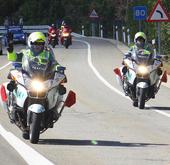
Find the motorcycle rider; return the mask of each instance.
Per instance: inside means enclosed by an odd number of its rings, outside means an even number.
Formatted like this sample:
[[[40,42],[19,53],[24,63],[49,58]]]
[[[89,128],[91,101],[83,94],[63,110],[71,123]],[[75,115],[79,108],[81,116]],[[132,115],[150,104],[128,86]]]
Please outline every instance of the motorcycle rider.
[[[56,24],[51,24],[50,28],[48,30],[48,35],[53,31],[51,30],[55,30],[56,32],[57,29],[55,25]]]
[[[66,21],[62,21],[61,27],[60,30],[61,43],[63,44],[63,40],[62,35],[63,32],[71,34],[70,33],[72,32],[72,28],[71,30],[70,26],[69,26],[64,22]],[[72,37],[70,34],[69,38],[70,36],[70,43],[72,46]]]
[[[60,27],[60,32],[63,32],[64,29],[68,31],[67,32],[71,33],[72,31],[72,29],[64,22],[66,21],[62,21],[61,28]]]
[[[12,32],[8,30],[7,33],[7,43],[8,47],[12,47],[13,45],[13,33]]]
[[[41,59],[45,59],[49,61],[50,65],[53,66],[53,70],[61,73],[64,74],[65,67],[61,66],[55,59],[54,54],[52,50],[52,48],[46,46],[46,39],[45,35],[41,32],[34,32],[30,34],[28,38],[28,49],[24,49],[17,53],[13,50],[13,46],[11,46],[7,48],[7,57],[9,61],[15,62],[19,62],[23,63],[21,65],[24,63],[24,56],[32,57],[36,57],[37,56]],[[7,89],[12,92],[15,88],[15,83],[12,79],[11,82],[7,85]],[[62,85],[60,83],[59,88],[59,93],[60,95],[64,95],[66,92],[66,88]],[[9,80],[10,78],[10,73],[8,76]],[[67,81],[65,78],[65,82]]]
[[[56,24],[51,24],[51,26],[48,30],[48,40],[50,44],[51,36],[52,31],[56,31],[55,32],[57,36],[57,41],[58,39],[59,31],[58,30],[55,25]]]
[[[66,24],[64,20],[63,20],[61,24],[60,30],[61,32]]]
[[[145,54],[151,56],[149,57],[150,63],[154,64],[155,61],[158,60],[160,61],[161,57],[155,54],[152,45],[147,42],[147,38],[145,33],[143,32],[137,32],[134,37],[134,45],[130,47],[129,51],[125,54],[123,60],[122,64],[124,65],[124,59],[132,59],[136,58],[133,56],[137,54],[133,53],[134,52],[135,52],[141,49],[147,50],[147,51],[151,53]],[[122,72],[124,76],[128,70],[126,66],[125,65],[122,69]],[[162,72],[161,68],[158,68],[158,75],[161,75],[162,73]],[[137,102],[135,100],[133,104],[135,106],[137,106]],[[134,97],[136,97],[136,93],[134,89]],[[127,90],[125,94],[126,96],[128,92]],[[153,97],[154,99],[154,94]],[[128,90],[128,88],[126,89]]]
[[[134,45],[130,47],[129,51],[125,54],[124,58],[128,58],[131,57],[133,58],[132,54],[134,53],[132,52],[142,49],[144,49],[150,52],[152,57],[151,56],[151,60],[153,59],[154,53],[152,46],[148,43],[147,42],[147,38],[144,32],[137,32],[134,37]]]

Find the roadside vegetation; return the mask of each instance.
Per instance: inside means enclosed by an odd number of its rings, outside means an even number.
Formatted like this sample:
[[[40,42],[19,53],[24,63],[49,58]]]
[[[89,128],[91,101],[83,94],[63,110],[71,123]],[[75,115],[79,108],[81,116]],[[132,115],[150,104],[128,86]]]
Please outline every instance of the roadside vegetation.
[[[8,17],[15,21],[22,16],[24,21],[24,25],[46,24],[50,25],[52,23],[60,24],[62,20],[64,20],[71,25],[74,31],[80,33],[83,24],[85,31],[86,35],[90,35],[90,31],[92,20],[88,17],[94,8],[97,13],[100,19],[94,21],[97,25],[96,29],[99,30],[98,26],[102,24],[104,32],[104,37],[113,37],[113,26],[118,26],[121,32],[121,27],[124,26],[129,29],[132,37],[138,31],[139,27],[139,23],[133,19],[133,7],[145,5],[148,11],[148,15],[152,10],[157,1],[158,0],[92,0],[94,1],[88,0],[36,0],[32,1],[24,0],[0,0],[1,3],[0,8],[0,23],[2,26],[4,22],[4,18]],[[161,23],[161,53],[165,54],[170,56],[170,23]],[[156,23],[149,23],[145,21],[142,21],[142,29],[147,35],[149,40],[153,39],[157,39]],[[162,0],[161,2],[169,13],[170,15],[170,9],[169,0]],[[119,39],[122,39],[121,35]]]

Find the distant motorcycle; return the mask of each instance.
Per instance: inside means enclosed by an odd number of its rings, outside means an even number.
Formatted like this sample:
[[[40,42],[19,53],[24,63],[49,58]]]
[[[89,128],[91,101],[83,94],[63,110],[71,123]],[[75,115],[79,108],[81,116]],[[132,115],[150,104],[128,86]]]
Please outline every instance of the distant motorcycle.
[[[60,36],[61,44],[64,45],[65,48],[67,49],[72,43],[72,38],[71,33],[68,28],[63,28],[63,29]]]
[[[52,30],[48,37],[48,41],[50,45],[51,45],[54,49],[57,44],[58,46],[58,35],[56,31],[57,30]]]
[[[66,91],[65,87],[62,84],[66,78],[64,74],[60,72],[50,70],[51,65],[49,65],[48,61],[41,61],[41,65],[39,62],[40,59],[36,57],[28,60],[28,58],[25,59],[22,69],[15,69],[11,70],[8,77],[11,81],[6,85],[1,85],[0,91],[4,109],[6,110],[8,115],[11,122],[14,123],[22,130],[24,139],[30,139],[30,143],[38,143],[40,134],[47,130],[49,128],[53,128],[54,123],[59,119],[62,113],[65,106],[70,107],[75,103],[75,93],[72,91],[69,92],[65,101],[64,102],[63,95]]]
[[[150,60],[151,55],[149,51],[142,49],[138,51],[135,51],[131,58],[125,58],[123,62],[124,66],[119,68],[114,69],[114,71],[118,80],[124,91],[125,95],[129,96],[133,101],[133,105],[136,107],[139,107],[139,109],[144,109],[145,105],[145,102],[152,98],[155,98],[156,93],[159,91],[161,83],[163,82],[167,82],[167,76],[166,71],[165,71],[162,76],[162,69],[161,71],[162,63],[159,59]]]

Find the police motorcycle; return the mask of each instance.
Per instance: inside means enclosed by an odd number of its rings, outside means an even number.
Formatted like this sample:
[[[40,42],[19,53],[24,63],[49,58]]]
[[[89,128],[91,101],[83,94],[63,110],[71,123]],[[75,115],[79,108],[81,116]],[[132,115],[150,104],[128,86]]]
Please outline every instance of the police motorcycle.
[[[54,49],[57,44],[58,46],[58,32],[57,34],[56,30],[53,29],[49,35],[48,37],[48,41],[50,45],[51,45]]]
[[[63,96],[66,92],[66,88],[61,84],[65,82],[66,78],[62,71],[52,71],[51,66],[47,60],[41,60],[41,64],[38,57],[31,58],[25,57],[22,69],[12,69],[8,76],[11,80],[6,86],[3,84],[0,89],[2,102],[3,102],[3,106],[7,112],[8,115],[11,122],[16,124],[20,128],[23,133],[23,139],[29,139],[31,143],[38,143],[40,134],[47,130],[49,128],[53,128],[54,123],[59,119],[63,111],[64,107],[70,107],[75,103],[76,99],[75,93],[72,91],[69,92],[65,100]]]
[[[155,98],[156,93],[159,91],[161,83],[163,82],[167,83],[167,75],[165,70],[163,74],[162,75],[162,71],[161,67],[163,66],[161,60],[152,58],[152,56],[150,52],[144,49],[139,49],[141,50],[137,50],[132,53],[132,56],[128,57],[130,55],[127,55],[125,59],[123,61],[123,66],[119,68],[115,68],[114,71],[116,75],[116,77],[120,85],[121,85],[126,96],[129,96],[133,102],[133,106],[137,107],[140,109],[144,109],[145,107],[145,102],[152,98]]]

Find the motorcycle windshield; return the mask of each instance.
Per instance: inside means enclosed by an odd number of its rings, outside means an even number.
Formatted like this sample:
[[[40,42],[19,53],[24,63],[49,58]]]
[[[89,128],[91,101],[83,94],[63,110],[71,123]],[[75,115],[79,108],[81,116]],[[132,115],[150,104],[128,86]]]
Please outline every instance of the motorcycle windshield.
[[[27,72],[28,75],[32,78],[38,78],[42,80],[46,80],[50,78],[48,77],[52,75],[52,68],[48,60],[46,59],[42,59],[38,57],[31,57],[31,58],[29,57],[24,59],[23,70]]]
[[[145,50],[137,50],[139,51],[135,51],[133,55],[133,58],[137,64],[142,64],[148,66],[148,65],[152,65],[153,61],[152,55],[149,51]]]

